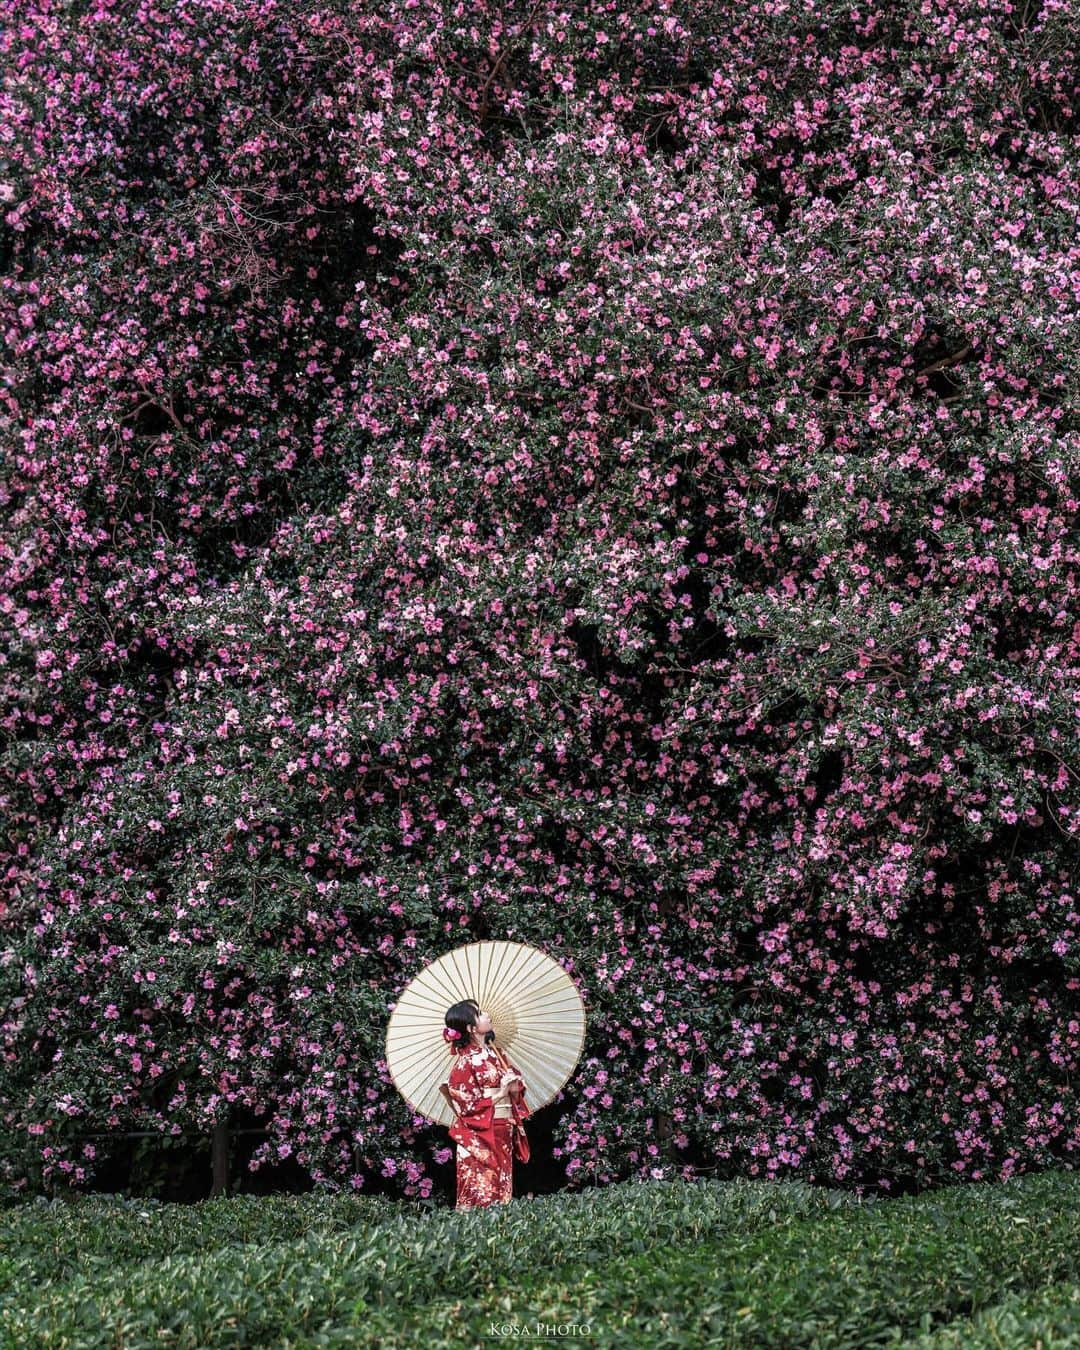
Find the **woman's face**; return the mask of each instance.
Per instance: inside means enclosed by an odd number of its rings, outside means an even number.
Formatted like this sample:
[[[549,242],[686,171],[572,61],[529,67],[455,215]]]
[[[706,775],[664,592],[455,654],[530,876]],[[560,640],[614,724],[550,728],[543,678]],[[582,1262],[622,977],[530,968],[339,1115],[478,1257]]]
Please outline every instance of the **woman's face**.
[[[482,1041],[487,1032],[492,1031],[492,1022],[489,1014],[485,1011],[481,1011],[478,1015],[473,1030],[474,1039]]]

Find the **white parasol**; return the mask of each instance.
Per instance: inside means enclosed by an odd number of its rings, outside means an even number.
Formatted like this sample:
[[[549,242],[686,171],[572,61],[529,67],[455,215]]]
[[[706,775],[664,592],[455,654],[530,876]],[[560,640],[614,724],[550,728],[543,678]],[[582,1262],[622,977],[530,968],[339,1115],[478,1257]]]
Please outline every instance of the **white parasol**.
[[[585,1016],[583,1001],[570,975],[552,956],[532,946],[504,940],[472,942],[442,955],[416,974],[401,992],[391,1014],[386,1037],[386,1061],[393,1084],[416,1113],[447,1127],[454,1121],[454,1111],[440,1088],[447,1081],[455,1053],[443,1037],[445,1011],[456,1002],[472,998],[491,1018],[497,1046],[521,1069],[531,1113],[553,1100],[571,1076],[584,1046]]]

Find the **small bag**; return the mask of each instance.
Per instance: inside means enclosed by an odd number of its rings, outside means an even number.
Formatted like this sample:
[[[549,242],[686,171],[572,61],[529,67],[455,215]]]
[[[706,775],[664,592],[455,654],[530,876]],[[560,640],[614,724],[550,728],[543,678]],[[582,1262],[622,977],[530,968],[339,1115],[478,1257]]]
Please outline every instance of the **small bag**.
[[[530,1148],[527,1136],[523,1125],[515,1121],[513,1133],[513,1148],[514,1156],[518,1161],[527,1162],[530,1158]]]

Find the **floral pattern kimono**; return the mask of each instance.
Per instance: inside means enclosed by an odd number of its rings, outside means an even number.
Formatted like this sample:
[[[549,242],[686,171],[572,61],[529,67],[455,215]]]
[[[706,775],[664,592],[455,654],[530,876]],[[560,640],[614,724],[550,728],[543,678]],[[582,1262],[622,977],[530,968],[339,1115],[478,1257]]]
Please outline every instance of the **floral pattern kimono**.
[[[502,1117],[495,1114],[495,1104],[487,1090],[497,1088],[504,1069],[494,1049],[487,1045],[456,1051],[445,1094],[458,1114],[448,1132],[457,1145],[456,1160],[457,1182],[456,1209],[463,1210],[510,1202],[512,1195],[512,1163],[515,1155],[524,1161],[530,1156],[523,1121],[531,1112],[524,1099],[524,1088],[516,1101],[511,1100],[509,1115]],[[521,1073],[511,1062],[511,1070]]]

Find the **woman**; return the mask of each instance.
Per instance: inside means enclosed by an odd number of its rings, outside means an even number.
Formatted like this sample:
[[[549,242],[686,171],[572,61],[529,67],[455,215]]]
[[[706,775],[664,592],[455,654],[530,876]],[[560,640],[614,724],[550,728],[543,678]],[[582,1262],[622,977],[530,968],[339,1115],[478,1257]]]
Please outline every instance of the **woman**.
[[[457,1145],[457,1209],[464,1210],[509,1202],[512,1197],[512,1162],[515,1155],[524,1162],[530,1155],[522,1121],[532,1113],[524,1100],[524,1081],[518,1068],[507,1060],[508,1069],[490,1042],[494,1039],[491,1018],[473,999],[451,1005],[445,1014],[444,1036],[455,1054],[445,1093],[457,1115],[448,1132]]]

